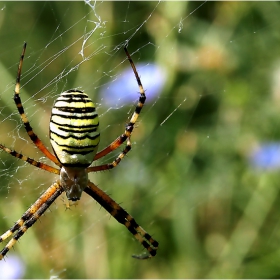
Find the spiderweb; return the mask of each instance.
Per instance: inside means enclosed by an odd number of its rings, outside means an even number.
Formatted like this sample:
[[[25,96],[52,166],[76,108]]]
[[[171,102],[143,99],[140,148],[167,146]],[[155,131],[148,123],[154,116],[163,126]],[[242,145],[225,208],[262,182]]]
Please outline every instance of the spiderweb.
[[[71,205],[63,195],[23,237],[0,263],[0,277],[51,278],[241,278],[279,277],[279,212],[278,208],[279,156],[279,7],[278,3],[207,2],[98,2],[85,0],[78,2],[0,2],[1,51],[0,56],[0,143],[42,162],[50,163],[34,146],[27,136],[12,99],[18,62],[23,43],[27,40],[27,49],[23,67],[20,93],[26,113],[34,130],[49,149],[48,128],[51,108],[54,101],[62,91],[74,88],[84,90],[95,102],[100,118],[101,141],[99,150],[106,146],[124,131],[125,124],[135,108],[139,90],[123,49],[126,44],[139,73],[147,95],[147,101],[132,136],[132,151],[115,170],[90,175],[90,179],[120,203],[160,244],[157,257],[147,261],[133,260],[130,255],[141,252],[142,248],[129,232],[88,196],[84,194],[78,205]],[[28,165],[1,151],[0,156],[0,234],[4,233],[57,177]],[[119,150],[96,162],[102,164],[114,160]]]

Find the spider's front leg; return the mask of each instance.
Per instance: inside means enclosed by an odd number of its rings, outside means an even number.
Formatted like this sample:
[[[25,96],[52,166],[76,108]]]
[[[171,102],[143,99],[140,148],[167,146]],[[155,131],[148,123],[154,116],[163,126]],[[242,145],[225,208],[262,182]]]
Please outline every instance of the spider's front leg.
[[[63,191],[63,189],[59,183],[60,182],[56,182],[49,187],[23,215],[7,232],[0,236],[0,243],[7,239],[13,234],[15,235],[12,238],[0,253],[0,259],[1,261],[4,257],[20,238],[40,217],[50,206],[57,198]]]
[[[151,237],[151,235],[146,232],[142,227],[138,225],[134,218],[129,214],[118,204],[103,191],[91,182],[89,180],[88,187],[84,191],[94,199],[114,217],[117,221],[125,226],[134,236],[142,245],[149,253],[142,256],[133,255],[134,258],[141,259],[146,259],[155,256],[158,248],[158,242]]]

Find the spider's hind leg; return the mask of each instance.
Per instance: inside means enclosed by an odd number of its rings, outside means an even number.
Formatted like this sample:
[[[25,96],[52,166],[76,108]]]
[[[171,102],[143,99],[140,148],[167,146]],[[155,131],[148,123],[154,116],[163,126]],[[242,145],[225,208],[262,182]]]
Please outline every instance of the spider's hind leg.
[[[61,164],[53,154],[47,149],[43,143],[39,138],[34,132],[24,111],[24,110],[20,96],[20,86],[21,72],[27,44],[25,42],[24,44],[18,67],[18,69],[15,88],[14,95],[14,101],[15,103],[26,131],[28,135],[32,141],[41,151],[44,155],[57,165],[61,167]]]
[[[128,141],[132,133],[136,122],[144,105],[146,98],[145,92],[140,78],[135,66],[129,53],[126,47],[126,45],[124,48],[125,52],[135,76],[136,80],[138,84],[140,95],[135,110],[126,126],[124,133],[121,135],[108,146],[101,151],[96,154],[94,158],[94,160],[96,160],[103,157],[116,149],[126,141]]]

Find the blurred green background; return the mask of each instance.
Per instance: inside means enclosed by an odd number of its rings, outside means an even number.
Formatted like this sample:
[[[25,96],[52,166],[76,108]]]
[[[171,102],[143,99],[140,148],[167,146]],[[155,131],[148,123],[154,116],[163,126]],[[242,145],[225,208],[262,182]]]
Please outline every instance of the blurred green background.
[[[90,178],[125,208],[160,244],[157,257],[144,261],[135,260],[129,256],[143,252],[142,248],[125,227],[119,224],[85,193],[78,205],[66,210],[67,200],[63,195],[26,234],[7,256],[5,264],[11,263],[15,271],[17,265],[12,262],[14,255],[19,257],[25,270],[23,278],[280,278],[280,224],[279,167],[255,168],[249,156],[264,143],[278,142],[280,137],[280,3],[273,2],[97,2],[94,8],[82,2],[0,2],[0,128],[0,142],[35,159],[48,162],[30,142],[21,123],[12,99],[17,66],[24,40],[29,42],[23,68],[21,97],[34,130],[49,148],[48,129],[51,106],[61,91],[75,87],[82,87],[96,102],[100,116],[102,139],[100,148],[104,147],[123,132],[124,126],[133,109],[133,102],[110,110],[105,105],[99,90],[104,86],[108,87],[128,65],[122,46],[127,39],[134,63],[155,63],[167,71],[164,88],[153,101],[149,100],[149,88],[147,88],[147,102],[133,135],[133,150],[117,168],[109,172],[91,174]],[[21,162],[2,152],[0,159],[0,229],[3,234],[57,177]],[[114,153],[97,163],[111,162],[118,153]],[[84,61],[80,54],[84,43]],[[133,94],[137,93],[137,83]]]

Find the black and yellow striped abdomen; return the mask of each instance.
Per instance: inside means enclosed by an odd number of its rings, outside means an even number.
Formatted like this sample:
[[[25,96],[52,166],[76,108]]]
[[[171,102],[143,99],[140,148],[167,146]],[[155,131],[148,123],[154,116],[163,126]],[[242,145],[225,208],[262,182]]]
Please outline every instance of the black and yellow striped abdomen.
[[[50,142],[57,157],[63,166],[70,167],[88,167],[92,162],[96,153],[100,138],[100,135],[98,131],[99,121],[95,106],[91,99],[83,92],[75,89],[64,92],[58,97],[53,106],[50,122]]]

